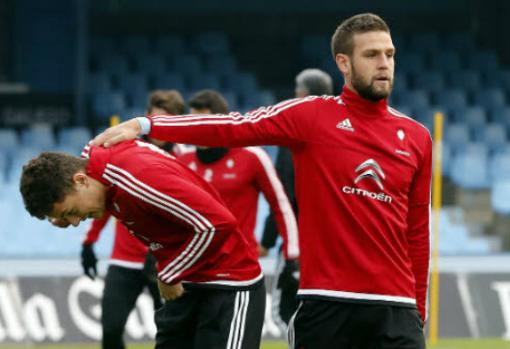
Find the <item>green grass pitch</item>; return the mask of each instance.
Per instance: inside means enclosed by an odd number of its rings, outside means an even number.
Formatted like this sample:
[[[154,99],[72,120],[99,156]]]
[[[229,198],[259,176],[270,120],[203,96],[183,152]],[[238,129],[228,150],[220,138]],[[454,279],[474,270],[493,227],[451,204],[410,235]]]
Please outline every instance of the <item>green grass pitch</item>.
[[[510,349],[510,341],[506,341],[499,339],[487,339],[481,340],[461,339],[449,340],[441,340],[437,346],[427,346],[428,349]],[[0,344],[0,349],[19,349],[23,348],[52,349],[95,349],[99,348],[99,344],[89,345],[63,345],[41,346],[35,346],[33,347],[24,345],[14,346],[4,346]],[[261,349],[286,349],[288,348],[285,342],[273,342],[267,341],[261,344]],[[152,349],[153,345],[128,345],[128,349]]]

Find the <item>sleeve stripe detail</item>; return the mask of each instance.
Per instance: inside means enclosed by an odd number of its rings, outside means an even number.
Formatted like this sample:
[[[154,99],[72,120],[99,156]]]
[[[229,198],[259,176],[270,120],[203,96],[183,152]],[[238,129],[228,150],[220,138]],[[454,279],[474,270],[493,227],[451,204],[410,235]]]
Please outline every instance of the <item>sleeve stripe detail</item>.
[[[162,202],[166,202],[170,205],[173,205],[177,209],[181,210],[189,216],[194,217],[201,230],[208,229],[212,228],[213,226],[208,220],[196,211],[191,208],[185,204],[174,198],[155,189],[143,182],[139,180],[127,171],[111,164],[107,164],[106,168],[119,174],[122,175],[129,181],[129,180],[138,186],[141,190],[145,190],[146,192],[151,194],[158,198]]]
[[[287,234],[287,244],[286,248],[288,257],[295,258],[299,256],[299,246],[297,222],[291,206],[282,184],[269,157],[261,148],[255,147],[247,147],[246,149],[257,156],[262,165],[269,179],[277,198],[278,204],[283,216]]]
[[[295,99],[272,106],[268,107],[262,107],[256,110],[243,115],[236,113],[231,113],[227,115],[184,115],[180,117],[166,116],[153,116],[153,125],[158,126],[183,126],[221,124],[233,124],[256,123],[266,118],[272,117],[287,109],[300,104],[311,101],[317,98],[316,95],[302,99]]]
[[[163,269],[158,275],[162,281],[169,283],[194,264],[209,245],[215,233],[215,228],[207,219],[181,202],[158,191],[137,179],[128,172],[108,163],[103,177],[113,184],[118,186],[130,194],[171,214],[177,217],[191,225],[197,233],[183,252],[166,266]]]

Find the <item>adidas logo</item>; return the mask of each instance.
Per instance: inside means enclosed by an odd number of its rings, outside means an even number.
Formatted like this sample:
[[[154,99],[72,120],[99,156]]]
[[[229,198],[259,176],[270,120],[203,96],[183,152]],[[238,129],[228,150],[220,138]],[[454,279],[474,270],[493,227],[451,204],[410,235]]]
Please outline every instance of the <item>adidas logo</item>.
[[[351,123],[349,119],[350,118],[347,118],[339,122],[336,126],[336,128],[345,130],[349,131],[354,132],[354,128],[353,128]]]

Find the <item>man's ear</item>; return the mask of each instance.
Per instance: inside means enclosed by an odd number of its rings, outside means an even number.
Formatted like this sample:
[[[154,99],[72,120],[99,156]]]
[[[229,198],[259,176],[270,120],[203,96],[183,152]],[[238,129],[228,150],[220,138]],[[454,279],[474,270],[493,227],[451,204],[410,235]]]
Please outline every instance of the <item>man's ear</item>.
[[[335,58],[336,64],[340,71],[344,76],[350,74],[351,66],[351,64],[349,56],[345,54],[337,54]]]
[[[88,176],[84,173],[82,172],[78,172],[73,175],[73,181],[75,184],[88,186],[89,182]]]

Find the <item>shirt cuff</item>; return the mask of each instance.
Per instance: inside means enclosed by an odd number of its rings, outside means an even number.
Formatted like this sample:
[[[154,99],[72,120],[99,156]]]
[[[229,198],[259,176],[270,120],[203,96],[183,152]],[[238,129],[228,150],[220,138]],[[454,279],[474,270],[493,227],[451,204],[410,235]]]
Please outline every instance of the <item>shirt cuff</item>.
[[[137,117],[136,119],[138,122],[140,126],[141,132],[140,130],[140,135],[146,135],[150,133],[151,127],[151,123],[148,117]]]

